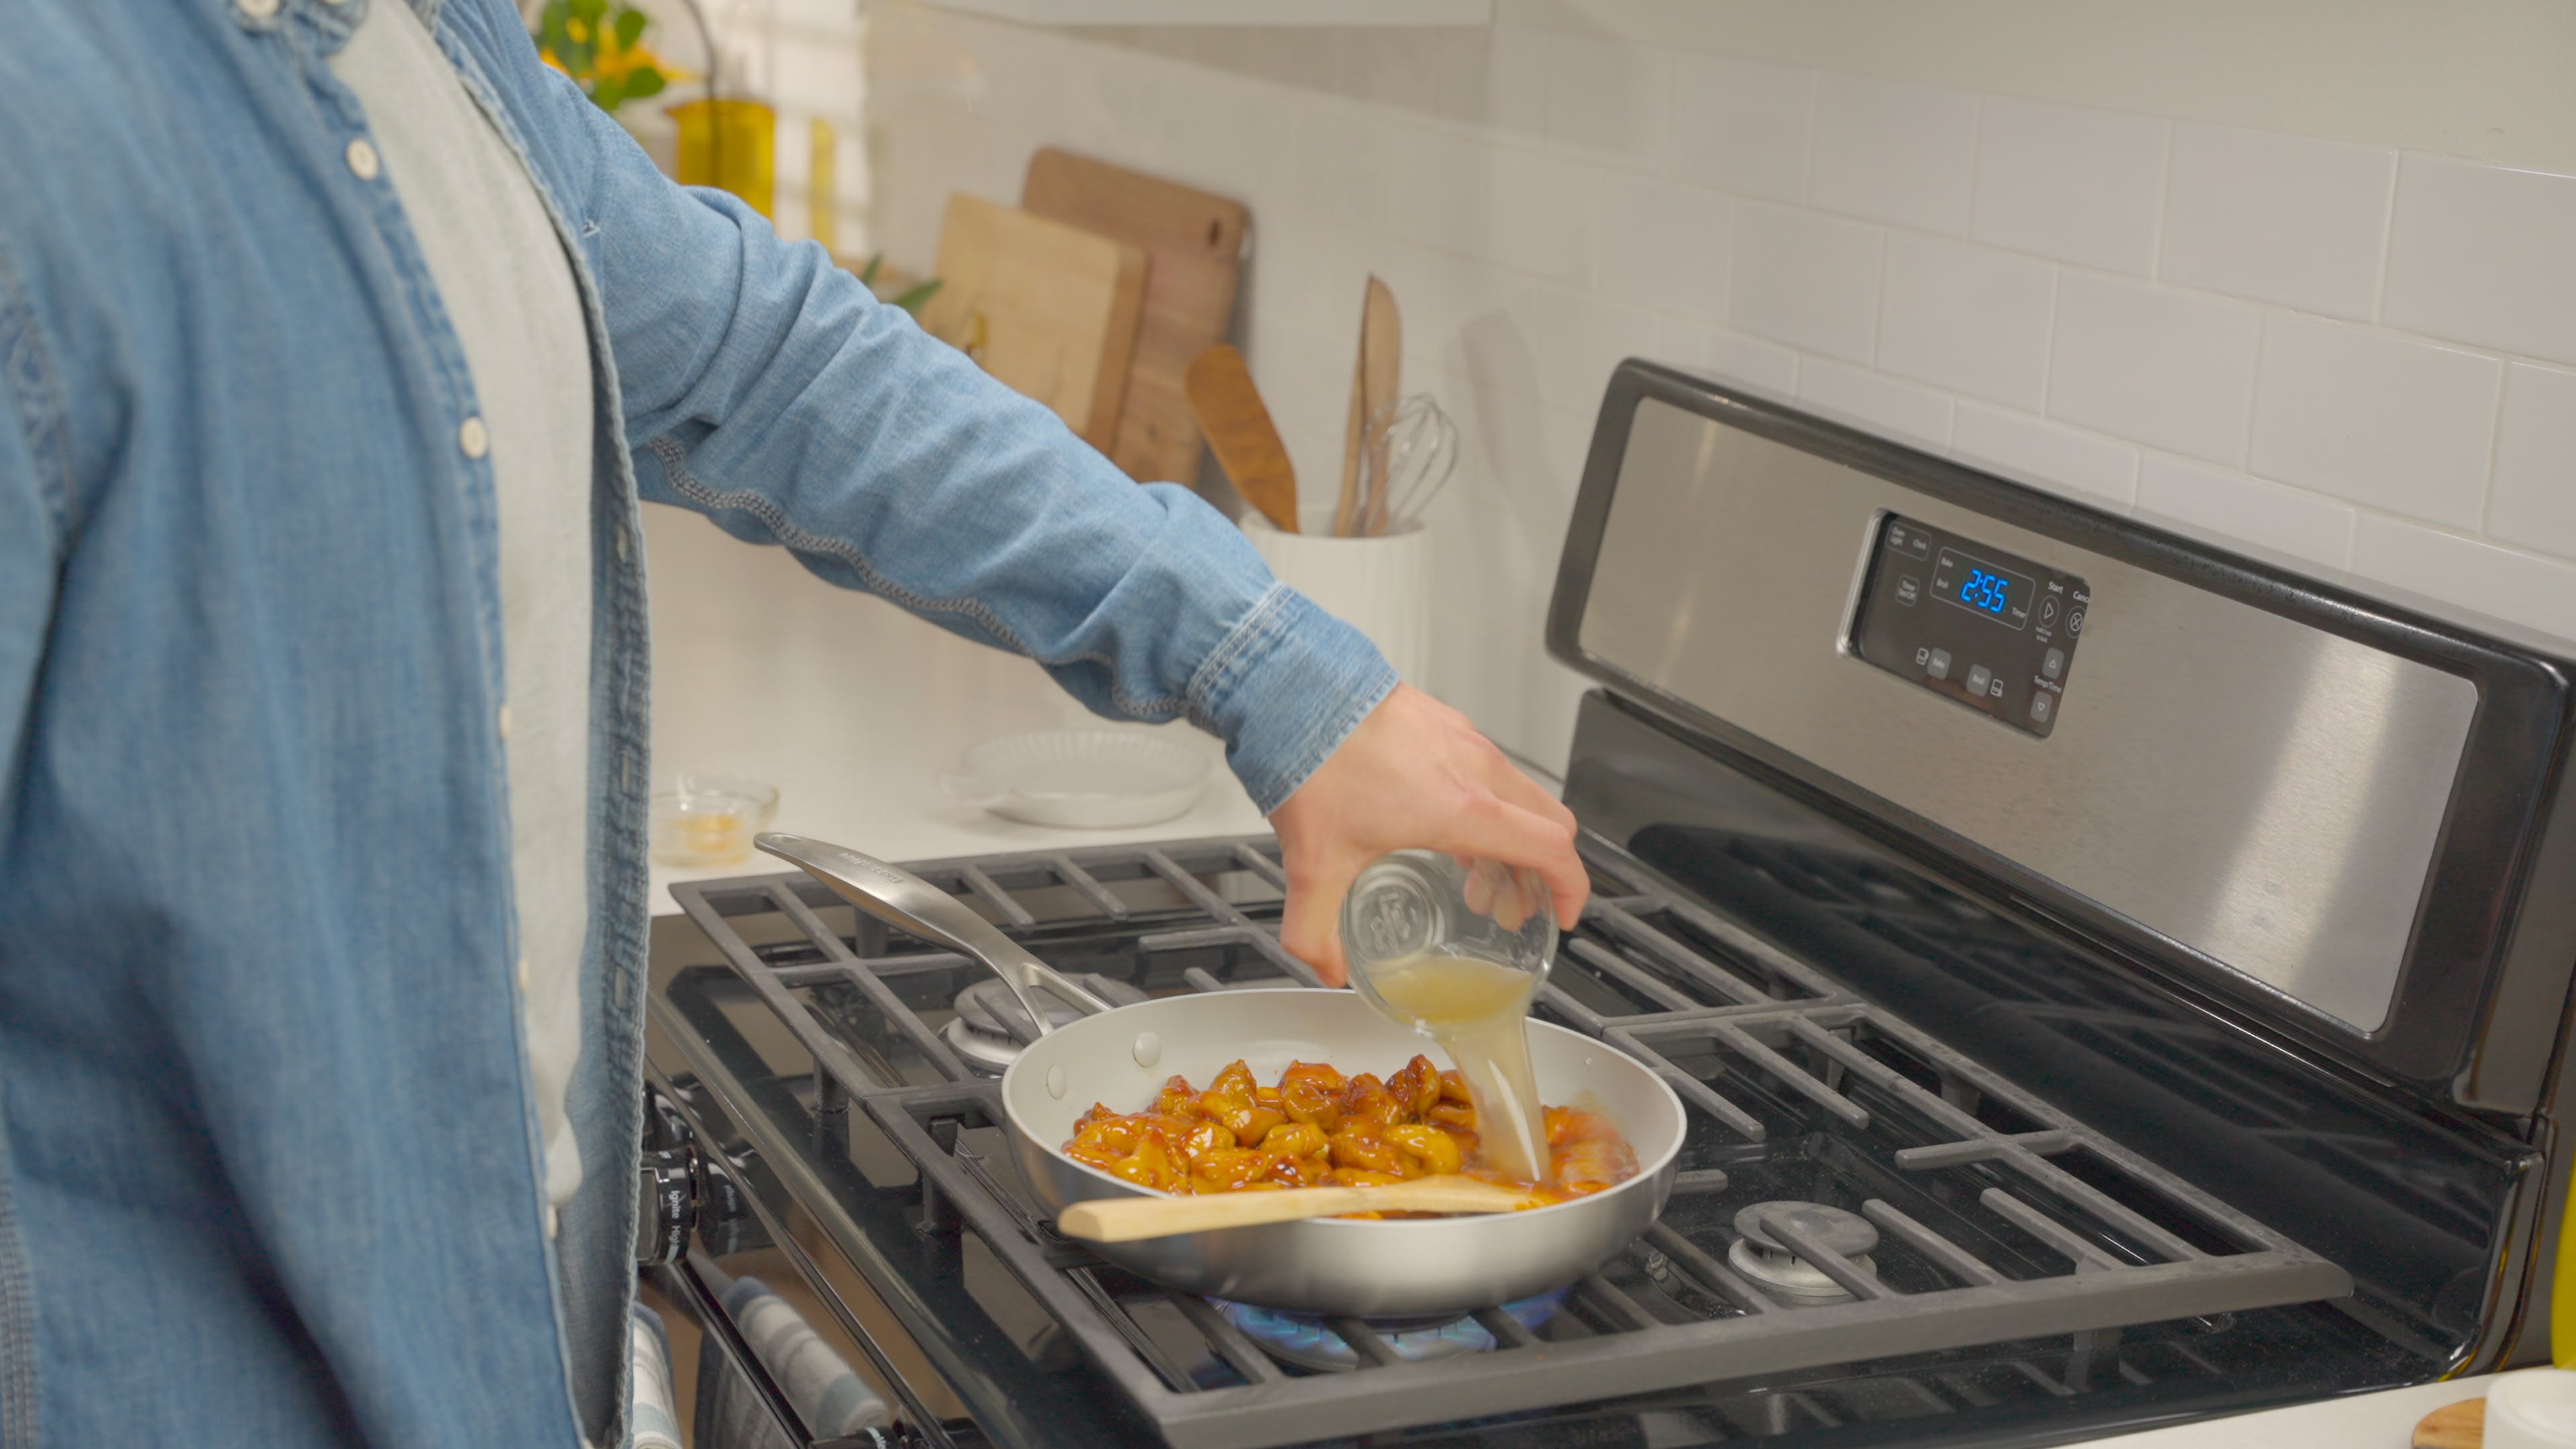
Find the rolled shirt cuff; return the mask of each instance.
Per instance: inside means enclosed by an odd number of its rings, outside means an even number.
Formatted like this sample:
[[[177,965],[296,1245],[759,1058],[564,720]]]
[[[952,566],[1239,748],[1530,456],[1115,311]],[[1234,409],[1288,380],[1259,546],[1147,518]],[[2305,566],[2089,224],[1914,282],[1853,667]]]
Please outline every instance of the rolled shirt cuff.
[[[1197,723],[1228,741],[1229,764],[1264,816],[1286,800],[1398,684],[1397,674],[1367,637],[1285,584],[1274,584],[1203,665],[1190,690]]]

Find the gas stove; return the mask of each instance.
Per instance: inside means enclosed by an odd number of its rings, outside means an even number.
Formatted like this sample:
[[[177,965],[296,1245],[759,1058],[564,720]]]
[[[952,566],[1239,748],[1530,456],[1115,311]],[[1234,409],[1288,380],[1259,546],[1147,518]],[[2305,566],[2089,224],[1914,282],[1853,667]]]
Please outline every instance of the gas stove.
[[[890,1399],[901,1436],[921,1445],[1365,1445],[2038,1444],[2441,1377],[2546,1356],[2545,1255],[2563,1202],[2561,1024],[2576,947],[2574,829],[2556,819],[2568,737],[2565,665],[2515,642],[2364,602],[1650,367],[1623,365],[1605,404],[1551,622],[1551,646],[1606,684],[1583,702],[1566,784],[1595,886],[1534,1011],[1641,1060],[1674,1086],[1690,1117],[1672,1202],[1654,1228],[1564,1290],[1446,1322],[1329,1320],[1161,1291],[1057,1236],[1007,1166],[995,1084],[1032,1025],[980,967],[862,917],[802,875],[675,886],[688,922],[657,929],[648,1036],[663,1209],[656,1270],[693,1304],[692,1274],[793,1276],[822,1307],[815,1326]],[[1316,982],[1275,940],[1285,876],[1263,837],[1011,854],[912,867],[1112,1000]]]

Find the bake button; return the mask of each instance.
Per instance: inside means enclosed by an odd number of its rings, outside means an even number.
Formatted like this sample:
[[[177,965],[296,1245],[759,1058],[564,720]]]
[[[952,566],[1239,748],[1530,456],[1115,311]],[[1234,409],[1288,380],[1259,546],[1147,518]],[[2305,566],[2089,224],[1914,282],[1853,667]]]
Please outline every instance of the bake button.
[[[2053,696],[2045,690],[2035,691],[2030,707],[2030,716],[2036,722],[2045,724],[2049,721],[2053,712]]]
[[[2054,681],[2061,676],[2065,661],[2063,651],[2054,648],[2046,650],[2041,666],[2041,672],[2044,678]]]
[[[1931,652],[1929,660],[1926,666],[1928,676],[1933,679],[1946,679],[1952,662],[1952,657],[1947,650],[1936,649]]]
[[[1972,696],[1982,696],[1986,694],[1993,677],[1991,672],[1985,665],[1972,665],[1965,682],[1967,692]]]

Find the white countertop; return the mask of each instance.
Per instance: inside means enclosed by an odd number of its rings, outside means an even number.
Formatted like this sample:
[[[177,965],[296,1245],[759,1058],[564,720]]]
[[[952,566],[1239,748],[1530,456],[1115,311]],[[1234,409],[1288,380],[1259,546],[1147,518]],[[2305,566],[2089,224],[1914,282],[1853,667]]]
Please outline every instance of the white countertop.
[[[1123,830],[1075,831],[1013,823],[948,798],[937,779],[975,741],[1016,731],[1102,725],[1032,663],[959,639],[885,603],[837,588],[807,573],[781,550],[743,545],[692,515],[652,506],[645,509],[654,637],[653,768],[659,785],[684,772],[741,774],[773,782],[782,792],[776,827],[900,860],[1258,832],[1267,826],[1222,761],[1221,744],[1181,724],[1161,729],[1206,751],[1213,764],[1207,793],[1189,813],[1168,822]],[[2436,1407],[2483,1393],[2486,1379],[2468,1379],[2114,1437],[2120,1449],[2405,1449],[2416,1421]],[[743,863],[702,870],[653,869],[653,913],[678,912],[667,888],[672,881],[769,872],[777,863],[756,855]]]
[[[938,782],[967,746],[994,735],[1064,727],[1110,727],[1066,695],[1035,663],[955,637],[882,601],[841,589],[809,574],[782,550],[741,544],[691,513],[649,505],[645,513],[654,655],[652,768],[658,789],[683,772],[754,776],[780,787],[777,827],[898,860],[1260,832],[1268,827],[1222,760],[1222,743],[1181,723],[1157,729],[1204,751],[1213,762],[1205,795],[1189,813],[1164,823],[1119,830],[1057,830],[1009,821],[949,799]],[[667,887],[672,881],[770,872],[785,865],[757,855],[739,864],[690,871],[654,866],[651,895],[655,915],[677,913]]]

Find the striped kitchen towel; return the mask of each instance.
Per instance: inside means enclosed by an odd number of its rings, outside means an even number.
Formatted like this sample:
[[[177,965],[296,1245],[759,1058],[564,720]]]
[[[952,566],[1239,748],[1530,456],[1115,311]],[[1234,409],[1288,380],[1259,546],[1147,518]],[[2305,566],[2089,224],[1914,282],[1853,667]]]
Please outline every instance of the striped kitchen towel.
[[[676,1400],[666,1328],[655,1311],[639,1302],[632,1306],[630,1341],[633,1380],[630,1417],[632,1449],[683,1449],[676,1417]]]
[[[820,1438],[866,1438],[892,1423],[887,1405],[812,1328],[796,1309],[758,1279],[746,1275],[721,1288],[718,1301],[812,1433]],[[750,1385],[723,1367],[720,1353],[701,1353],[698,1418],[701,1443],[724,1449],[771,1449],[782,1441]]]

